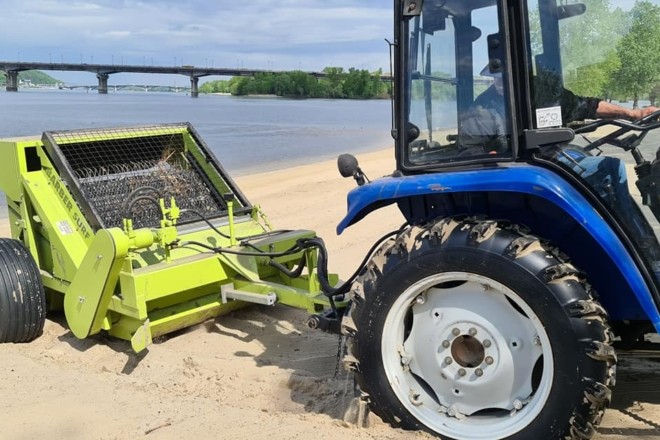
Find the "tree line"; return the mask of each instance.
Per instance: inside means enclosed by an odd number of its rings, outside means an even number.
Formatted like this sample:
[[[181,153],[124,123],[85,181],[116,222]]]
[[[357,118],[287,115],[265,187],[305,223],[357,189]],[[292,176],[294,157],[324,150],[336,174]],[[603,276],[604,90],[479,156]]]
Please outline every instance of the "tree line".
[[[374,72],[352,68],[345,70],[341,67],[326,67],[323,71],[326,76],[318,79],[310,74],[300,71],[258,73],[251,77],[234,77],[229,80],[208,81],[199,87],[200,93],[227,93],[235,96],[256,95],[274,95],[284,97],[310,98],[351,99],[365,99],[390,97],[391,89],[390,83],[381,81],[382,69]]]
[[[648,1],[638,1],[628,13],[618,8],[611,10],[609,0],[583,0],[587,7],[587,11],[584,16],[577,19],[569,19],[561,23],[563,67],[566,87],[579,95],[622,101],[633,100],[633,106],[637,108],[639,99],[649,99],[653,106],[660,98],[660,7]]]

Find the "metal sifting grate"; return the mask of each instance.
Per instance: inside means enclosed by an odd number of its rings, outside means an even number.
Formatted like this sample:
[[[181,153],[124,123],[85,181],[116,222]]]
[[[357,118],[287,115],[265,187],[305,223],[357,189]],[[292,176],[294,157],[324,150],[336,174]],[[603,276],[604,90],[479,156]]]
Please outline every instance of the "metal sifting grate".
[[[99,218],[102,227],[121,227],[126,207],[139,196],[146,195],[153,198],[164,197],[168,206],[170,197],[174,197],[179,208],[195,210],[210,218],[226,213],[226,205],[197,162],[194,155],[187,150],[184,138],[186,126],[161,126],[47,133],[48,138],[55,144],[66,161],[71,174],[79,186],[81,194]],[[135,202],[130,212],[134,227],[157,227],[161,218],[160,210],[146,199]],[[181,214],[180,223],[184,222],[200,219],[190,212]]]

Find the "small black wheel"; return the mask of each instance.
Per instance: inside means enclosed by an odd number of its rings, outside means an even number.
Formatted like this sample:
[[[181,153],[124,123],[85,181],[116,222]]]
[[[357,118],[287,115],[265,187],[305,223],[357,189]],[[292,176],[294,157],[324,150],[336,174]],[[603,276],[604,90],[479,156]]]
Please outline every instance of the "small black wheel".
[[[17,343],[30,342],[40,335],[44,326],[46,315],[46,303],[44,290],[40,276],[40,272],[33,258],[20,241],[0,237],[0,343]]]
[[[518,226],[500,222],[471,219],[444,219],[424,227],[411,227],[386,244],[377,252],[354,285],[351,308],[343,322],[343,332],[348,337],[346,363],[356,374],[358,382],[373,411],[392,425],[409,429],[423,429],[445,439],[540,439],[591,438],[609,402],[616,361],[606,312],[595,300],[584,278],[561,253]]]

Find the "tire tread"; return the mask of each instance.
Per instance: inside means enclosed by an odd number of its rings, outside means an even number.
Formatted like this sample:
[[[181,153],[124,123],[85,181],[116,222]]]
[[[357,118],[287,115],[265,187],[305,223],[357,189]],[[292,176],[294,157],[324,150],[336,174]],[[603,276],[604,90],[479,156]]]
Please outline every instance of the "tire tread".
[[[445,218],[422,227],[412,226],[386,242],[379,248],[356,281],[351,292],[351,302],[342,330],[347,340],[344,362],[347,369],[354,372],[363,397],[369,402],[372,411],[393,427],[408,429],[426,429],[419,424],[404,420],[392,410],[378,406],[371,397],[375,390],[370,390],[365,377],[371,373],[361,367],[359,344],[361,333],[360,327],[369,324],[369,303],[378,299],[367,296],[370,284],[376,283],[378,274],[386,273],[388,265],[409,261],[416,250],[431,245],[437,246],[452,242],[460,242],[476,248],[493,246],[493,238],[505,236],[508,240],[499,240],[507,245],[501,249],[501,254],[534,271],[535,267],[526,261],[548,261],[537,276],[549,286],[569,286],[582,297],[562,305],[568,318],[582,321],[597,322],[597,328],[582,341],[586,355],[595,361],[604,364],[607,372],[600,380],[586,378],[584,402],[576,407],[573,415],[557,438],[567,439],[588,439],[592,437],[611,399],[610,388],[614,385],[616,356],[612,344],[612,337],[606,311],[597,301],[595,295],[584,274],[571,264],[567,256],[557,248],[533,235],[523,226],[502,222],[472,218]]]
[[[44,289],[41,280],[39,269],[27,249],[18,240],[0,238],[0,343],[19,343],[30,342],[39,336],[43,330],[46,314],[46,305]]]

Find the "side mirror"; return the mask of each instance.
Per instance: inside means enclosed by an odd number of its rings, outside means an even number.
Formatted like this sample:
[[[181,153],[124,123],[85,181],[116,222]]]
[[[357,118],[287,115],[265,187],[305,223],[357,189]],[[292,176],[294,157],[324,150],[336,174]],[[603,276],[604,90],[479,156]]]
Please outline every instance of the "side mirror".
[[[365,185],[366,180],[368,180],[362,171],[359,167],[357,159],[353,155],[349,154],[341,154],[338,158],[337,163],[340,174],[344,177],[353,177],[356,181],[359,186]]]
[[[561,5],[557,7],[558,20],[560,20],[584,14],[586,11],[586,5],[583,3],[576,3],[574,4]]]

